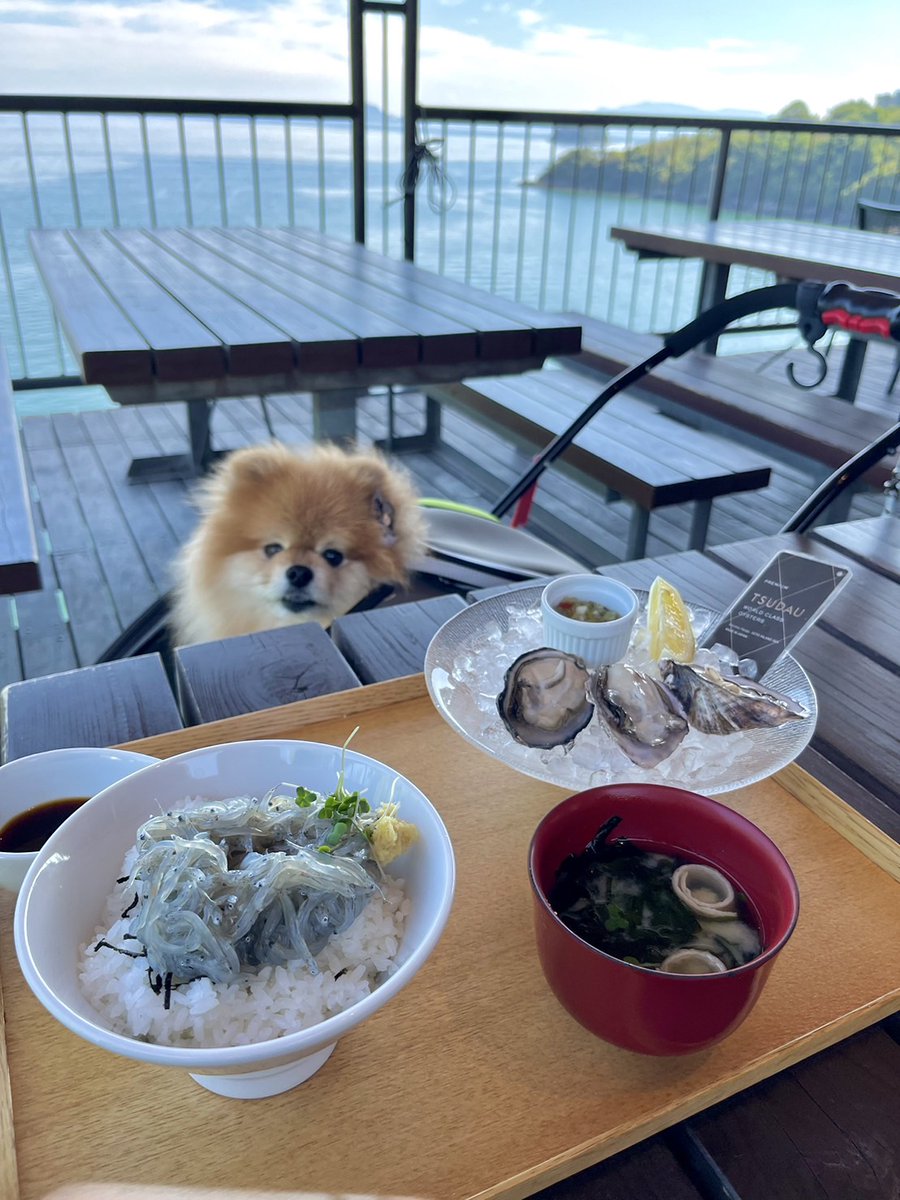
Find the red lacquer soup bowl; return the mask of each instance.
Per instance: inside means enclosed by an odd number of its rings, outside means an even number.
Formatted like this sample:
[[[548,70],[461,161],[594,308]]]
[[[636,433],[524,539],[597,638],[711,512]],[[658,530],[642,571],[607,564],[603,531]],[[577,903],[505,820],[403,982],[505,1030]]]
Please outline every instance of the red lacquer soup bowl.
[[[792,870],[775,844],[753,823],[715,800],[677,788],[657,785],[622,784],[594,788],[569,797],[547,814],[533,835],[529,859],[538,954],[549,985],[566,1010],[595,1035],[624,1048],[648,1054],[673,1055],[699,1051],[726,1037],[746,1018],[760,994],[774,962],[794,931],[799,911],[798,887]],[[566,927],[554,912],[548,899],[559,865],[568,854],[581,852],[603,823],[616,814],[623,819],[613,836],[633,840],[651,849],[717,867],[748,897],[761,925],[762,954],[740,967],[717,974],[677,975],[633,965],[597,949]]]

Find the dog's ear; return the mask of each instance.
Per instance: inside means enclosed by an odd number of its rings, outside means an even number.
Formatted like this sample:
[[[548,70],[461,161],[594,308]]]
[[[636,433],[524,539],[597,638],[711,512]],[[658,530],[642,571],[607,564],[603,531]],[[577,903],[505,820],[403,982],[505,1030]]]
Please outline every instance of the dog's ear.
[[[394,507],[381,493],[377,492],[372,497],[372,513],[382,532],[383,541],[386,546],[393,546],[397,540],[397,536],[395,528],[395,512]]]
[[[287,450],[274,444],[246,447],[230,453],[218,463],[211,473],[201,480],[192,493],[192,502],[204,518],[220,511],[227,498],[254,492],[264,487],[273,486],[282,476],[290,454]]]
[[[227,484],[264,484],[284,471],[288,456],[280,447],[266,446],[262,447],[248,447],[234,452],[225,459],[222,472]]]

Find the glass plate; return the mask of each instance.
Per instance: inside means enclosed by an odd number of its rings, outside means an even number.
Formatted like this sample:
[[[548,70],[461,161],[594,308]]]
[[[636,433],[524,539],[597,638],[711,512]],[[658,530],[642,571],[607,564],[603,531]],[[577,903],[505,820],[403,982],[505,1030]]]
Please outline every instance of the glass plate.
[[[707,735],[692,729],[674,753],[654,768],[635,767],[595,716],[568,751],[560,746],[549,751],[526,747],[514,741],[500,719],[496,704],[508,666],[524,651],[543,645],[540,605],[541,585],[517,589],[477,602],[453,617],[435,634],[427,650],[424,669],[428,688],[436,708],[448,723],[468,741],[524,774],[573,791],[615,782],[664,783],[711,795],[742,787],[762,779],[787,765],[807,746],[815,727],[817,708],[813,686],[799,663],[785,655],[766,676],[766,685],[793,698],[809,711],[808,717],[773,728],[762,728],[721,736]],[[649,662],[642,645],[646,642],[645,619],[647,592],[638,592],[641,607],[627,660],[639,668]],[[697,604],[688,605],[698,642],[721,614]]]

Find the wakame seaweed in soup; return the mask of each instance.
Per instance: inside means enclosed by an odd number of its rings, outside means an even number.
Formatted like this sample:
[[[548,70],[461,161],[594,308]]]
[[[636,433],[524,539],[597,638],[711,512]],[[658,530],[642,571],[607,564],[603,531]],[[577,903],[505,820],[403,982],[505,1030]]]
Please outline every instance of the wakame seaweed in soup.
[[[582,852],[570,855],[560,864],[549,898],[552,908],[567,927],[596,948],[635,965],[677,973],[702,974],[732,969],[753,959],[763,950],[757,920],[747,900],[719,870],[622,838],[609,838],[622,819],[614,816],[601,827]]]

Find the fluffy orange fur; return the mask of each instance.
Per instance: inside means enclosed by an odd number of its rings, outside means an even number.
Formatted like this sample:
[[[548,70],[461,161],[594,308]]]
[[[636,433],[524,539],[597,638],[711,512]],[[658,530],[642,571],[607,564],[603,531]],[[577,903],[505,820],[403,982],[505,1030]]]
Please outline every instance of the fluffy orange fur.
[[[306,621],[329,625],[334,618],[347,612],[379,584],[405,582],[410,562],[423,547],[424,523],[408,476],[375,451],[347,452],[329,445],[301,452],[273,443],[241,450],[229,456],[198,488],[195,497],[201,520],[176,561],[172,625],[176,645],[213,640]]]

